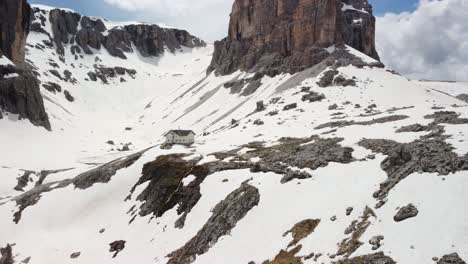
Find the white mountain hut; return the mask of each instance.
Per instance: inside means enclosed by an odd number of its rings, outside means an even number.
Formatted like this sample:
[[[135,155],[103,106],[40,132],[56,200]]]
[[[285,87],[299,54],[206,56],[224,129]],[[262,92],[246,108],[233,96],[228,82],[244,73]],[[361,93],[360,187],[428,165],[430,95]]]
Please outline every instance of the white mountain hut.
[[[193,144],[195,141],[195,136],[196,134],[191,130],[170,130],[163,135],[166,139],[166,144],[172,144],[189,145]]]

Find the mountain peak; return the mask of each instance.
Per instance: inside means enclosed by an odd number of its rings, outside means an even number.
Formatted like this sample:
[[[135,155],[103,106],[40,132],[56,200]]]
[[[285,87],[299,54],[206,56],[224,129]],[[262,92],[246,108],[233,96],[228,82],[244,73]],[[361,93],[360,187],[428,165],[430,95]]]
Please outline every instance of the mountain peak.
[[[217,74],[226,75],[238,70],[249,71],[263,71],[269,75],[275,75],[281,72],[295,73],[312,66],[325,59],[329,54],[325,49],[332,46],[348,45],[365,54],[378,60],[379,57],[375,48],[375,18],[372,13],[372,6],[365,0],[332,0],[328,1],[308,0],[263,0],[259,1],[241,0],[236,0],[233,5],[229,26],[228,37],[215,43],[215,51],[209,71],[215,70]]]

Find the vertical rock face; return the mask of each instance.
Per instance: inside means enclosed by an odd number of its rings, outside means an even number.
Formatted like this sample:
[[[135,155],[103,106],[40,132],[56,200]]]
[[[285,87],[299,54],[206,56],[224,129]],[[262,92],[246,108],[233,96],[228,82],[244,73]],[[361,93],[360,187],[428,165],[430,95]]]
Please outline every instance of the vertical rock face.
[[[29,32],[31,11],[29,4],[24,0],[2,0],[0,3],[0,60],[4,56],[17,65],[8,64],[0,64],[0,118],[2,118],[1,110],[16,114],[21,118],[27,118],[35,125],[42,126],[50,130],[50,124],[44,106],[39,86],[38,81],[30,72],[22,68],[22,64],[24,64],[25,48],[26,39]]]
[[[342,36],[344,43],[379,61],[380,59],[376,50],[375,41],[375,18],[373,15],[372,7],[367,0],[342,0],[343,3],[341,9],[341,17],[338,21],[340,29],[340,33]]]
[[[51,129],[47,114],[45,110],[42,97],[40,91],[38,80],[33,75],[26,71],[10,65],[7,67],[0,65],[0,108],[10,113],[19,115],[19,117],[29,119],[31,123],[37,126],[42,126],[49,130]],[[10,78],[9,76],[15,76]]]
[[[245,71],[264,71],[268,74],[273,75],[279,72],[296,72],[317,64],[329,55],[325,48],[335,45],[347,44],[372,57],[378,59],[374,41],[375,27],[375,19],[372,14],[372,6],[365,0],[236,0],[233,5],[229,27],[228,37],[221,41],[215,43],[215,51],[209,71],[215,70],[217,74],[229,74],[239,69]]]
[[[25,0],[2,0],[0,3],[0,49],[3,54],[15,63],[23,63],[25,54],[24,48],[29,30],[31,9]]]

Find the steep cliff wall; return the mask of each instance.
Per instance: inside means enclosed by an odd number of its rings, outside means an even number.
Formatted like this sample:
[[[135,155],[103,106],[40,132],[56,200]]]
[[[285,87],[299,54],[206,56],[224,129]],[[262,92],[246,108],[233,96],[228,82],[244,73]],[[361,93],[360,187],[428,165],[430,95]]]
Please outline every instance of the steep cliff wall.
[[[42,126],[49,130],[51,129],[47,114],[44,108],[43,99],[41,95],[38,80],[31,74],[27,71],[23,70],[11,65],[8,66],[0,65],[0,108],[7,112],[19,115],[20,118],[26,118],[30,120],[33,125]],[[0,118],[2,118],[1,111],[0,112]]]
[[[0,3],[0,51],[15,63],[23,63],[25,54],[24,48],[29,30],[31,9],[25,0],[2,0]]]
[[[38,80],[27,70],[24,64],[25,60],[25,48],[26,40],[30,27],[31,6],[24,0],[2,0],[0,3],[0,63],[0,94],[0,118],[3,118],[2,110],[12,114],[16,114],[21,118],[27,118],[35,125],[44,127],[50,130],[50,125],[40,92]]]
[[[321,61],[330,54],[324,49],[334,45],[347,44],[372,57],[378,59],[374,41],[375,27],[375,19],[372,14],[372,8],[366,0],[236,0],[233,5],[229,27],[228,37],[215,43],[215,51],[209,71],[215,70],[217,74],[229,74],[239,69],[245,71],[263,71],[271,76],[281,72],[297,72],[314,65]]]

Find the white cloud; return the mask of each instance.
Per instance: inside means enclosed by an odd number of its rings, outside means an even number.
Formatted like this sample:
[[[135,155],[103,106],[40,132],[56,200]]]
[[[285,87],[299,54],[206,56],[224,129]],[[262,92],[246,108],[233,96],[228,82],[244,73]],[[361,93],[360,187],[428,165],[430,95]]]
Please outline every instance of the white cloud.
[[[377,47],[383,62],[390,67],[409,77],[421,79],[454,80],[468,80],[468,0],[421,0],[416,11],[411,13],[389,14],[377,18],[377,30],[376,35]]]
[[[134,0],[103,0],[107,3],[130,12],[134,12],[139,21],[143,20],[156,23],[163,23],[174,27],[186,29],[191,33],[209,41],[217,40],[227,36],[229,15],[233,1],[227,0]]]

